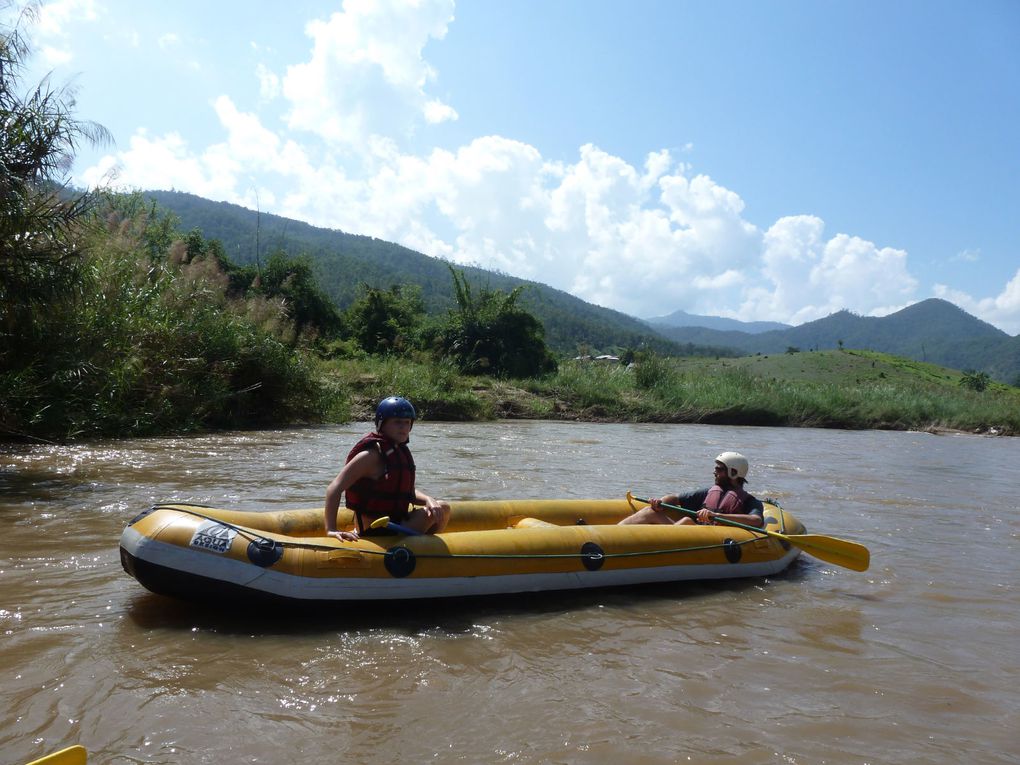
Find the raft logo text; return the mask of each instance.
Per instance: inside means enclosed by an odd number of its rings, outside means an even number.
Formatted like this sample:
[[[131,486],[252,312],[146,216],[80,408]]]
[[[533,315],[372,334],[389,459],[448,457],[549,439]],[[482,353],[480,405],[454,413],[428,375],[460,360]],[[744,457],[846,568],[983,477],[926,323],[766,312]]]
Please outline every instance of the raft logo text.
[[[215,553],[222,554],[228,551],[232,542],[238,531],[213,521],[205,521],[195,532],[189,544],[190,546],[210,551]]]

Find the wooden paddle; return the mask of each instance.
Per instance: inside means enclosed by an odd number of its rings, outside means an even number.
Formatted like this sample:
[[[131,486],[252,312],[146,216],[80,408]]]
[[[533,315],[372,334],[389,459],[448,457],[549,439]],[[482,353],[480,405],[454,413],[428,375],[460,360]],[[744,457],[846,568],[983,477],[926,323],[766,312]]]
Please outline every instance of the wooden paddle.
[[[371,522],[370,527],[371,529],[385,528],[410,536],[422,535],[421,532],[391,521],[389,516],[383,516]]]
[[[802,534],[790,535],[751,526],[719,517],[715,521],[721,524],[737,527],[784,540],[815,557],[825,561],[857,571],[867,571],[870,563],[870,552],[866,547],[860,544],[828,536],[813,534]],[[698,512],[666,503],[661,503],[661,507],[672,509],[696,517]],[[626,499],[650,504],[650,500],[633,496],[628,490]]]

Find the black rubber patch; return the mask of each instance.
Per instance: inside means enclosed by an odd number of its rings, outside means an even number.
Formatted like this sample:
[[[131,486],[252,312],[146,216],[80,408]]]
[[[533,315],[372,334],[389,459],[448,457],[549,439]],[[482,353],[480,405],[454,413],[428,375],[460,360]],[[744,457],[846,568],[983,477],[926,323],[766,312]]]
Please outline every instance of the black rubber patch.
[[[384,563],[385,567],[390,574],[396,578],[402,578],[408,576],[415,570],[416,564],[416,558],[413,551],[403,546],[397,546],[388,549],[384,557]]]
[[[247,550],[247,554],[251,562],[261,567],[266,568],[274,564],[279,561],[283,554],[283,545],[273,540],[266,538],[250,541]]]
[[[742,554],[742,546],[729,537],[724,542],[724,550],[727,560],[731,563],[737,563],[741,560]]]
[[[599,570],[603,566],[605,559],[605,555],[603,549],[597,544],[593,542],[587,542],[582,546],[581,551],[582,562],[586,569],[593,571]]]

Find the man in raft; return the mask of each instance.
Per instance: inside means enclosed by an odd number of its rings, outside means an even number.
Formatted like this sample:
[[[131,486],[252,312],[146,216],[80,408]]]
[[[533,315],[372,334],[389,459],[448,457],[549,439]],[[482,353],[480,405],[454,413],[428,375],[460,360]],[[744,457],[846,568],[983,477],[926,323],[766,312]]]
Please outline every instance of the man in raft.
[[[619,524],[714,524],[716,517],[756,527],[763,527],[763,503],[744,490],[749,466],[748,460],[740,453],[727,451],[715,458],[714,483],[711,488],[675,495],[668,495],[650,501],[649,505],[623,519]],[[665,503],[678,506],[697,512],[697,520],[685,515],[675,522],[661,505]]]
[[[374,520],[387,515],[392,521],[421,533],[438,533],[444,529],[449,519],[450,507],[447,502],[439,501],[415,488],[415,465],[407,444],[417,413],[409,401],[401,397],[388,397],[378,404],[375,419],[375,430],[361,438],[349,452],[344,467],[327,488],[324,513],[326,534],[343,540],[354,541],[367,531]],[[336,523],[341,494],[346,494],[346,506],[354,511],[357,527],[351,530],[338,530]]]

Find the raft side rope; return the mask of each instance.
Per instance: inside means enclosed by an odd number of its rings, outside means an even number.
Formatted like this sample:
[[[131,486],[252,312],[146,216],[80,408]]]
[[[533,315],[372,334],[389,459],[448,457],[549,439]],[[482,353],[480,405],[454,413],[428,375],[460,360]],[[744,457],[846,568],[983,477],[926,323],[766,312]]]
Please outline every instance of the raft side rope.
[[[657,550],[613,553],[560,553],[540,554],[512,553],[498,554],[476,553],[450,553],[444,554],[415,552],[415,557],[421,559],[520,559],[524,560],[537,559],[596,559],[627,558],[697,552],[722,548],[734,545],[741,546],[759,541],[763,537],[756,537],[741,541],[732,540],[719,544],[715,544]],[[199,518],[217,523],[236,532],[250,542],[279,545],[286,548],[332,551],[352,548],[338,547],[334,545],[325,545],[312,542],[298,542],[279,540],[257,534],[229,522],[173,504],[158,504],[152,506],[151,511],[163,509],[185,513]],[[389,550],[373,550],[355,548],[359,554],[386,556]],[[202,505],[191,505],[195,507],[215,508]]]

